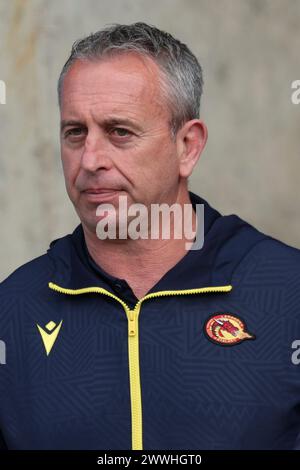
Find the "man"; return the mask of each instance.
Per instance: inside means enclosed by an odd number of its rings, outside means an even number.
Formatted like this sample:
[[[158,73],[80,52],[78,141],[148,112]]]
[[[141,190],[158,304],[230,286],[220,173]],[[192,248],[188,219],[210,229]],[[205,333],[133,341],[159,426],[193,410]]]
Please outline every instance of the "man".
[[[0,366],[0,424],[4,448],[16,449],[294,449],[300,432],[300,374],[297,351],[300,334],[299,307],[300,251],[262,233],[235,215],[223,216],[199,196],[188,191],[188,180],[206,143],[208,129],[199,117],[202,76],[200,64],[186,46],[168,34],[144,23],[114,25],[76,42],[60,76],[58,89],[61,115],[61,153],[67,191],[81,222],[72,234],[52,242],[47,253],[19,268],[0,285],[0,314],[1,338],[6,344],[6,364]],[[126,237],[99,237],[99,224],[114,214],[121,217],[121,196],[130,208],[138,203],[149,211],[140,223],[149,222],[152,204],[192,206],[191,221],[194,235],[203,227],[204,243],[201,249],[186,248],[188,236],[163,238],[161,230],[158,238],[129,237],[130,220],[115,218],[118,230],[125,227]],[[204,203],[204,222],[196,210]],[[174,227],[175,215],[169,224]],[[106,212],[98,211],[104,204]]]

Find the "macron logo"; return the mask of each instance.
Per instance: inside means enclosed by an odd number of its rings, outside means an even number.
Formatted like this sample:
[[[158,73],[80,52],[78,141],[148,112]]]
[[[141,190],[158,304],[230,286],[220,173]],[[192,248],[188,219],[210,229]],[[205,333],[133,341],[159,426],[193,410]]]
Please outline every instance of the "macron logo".
[[[46,352],[47,356],[49,355],[54,344],[57,338],[61,328],[62,322],[64,320],[60,320],[62,321],[57,325],[54,321],[51,321],[45,325],[45,329],[44,329],[40,326],[37,323],[37,327],[40,333]]]

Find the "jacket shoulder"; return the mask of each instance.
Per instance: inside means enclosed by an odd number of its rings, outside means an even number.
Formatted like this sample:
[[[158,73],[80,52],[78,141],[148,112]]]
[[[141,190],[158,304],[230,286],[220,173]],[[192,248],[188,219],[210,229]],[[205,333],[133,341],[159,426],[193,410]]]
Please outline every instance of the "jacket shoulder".
[[[257,283],[262,283],[261,286],[272,283],[281,286],[287,285],[298,280],[300,287],[300,249],[289,245],[281,241],[271,237],[266,238],[258,241],[240,261],[233,274],[233,282],[236,284],[247,279],[256,279]]]
[[[53,264],[51,258],[46,253],[27,262],[16,269],[6,278],[0,283],[0,296],[4,295],[5,293],[13,291],[23,292],[37,288],[45,283],[47,284],[49,278],[53,270]]]
[[[69,262],[70,255],[71,235],[67,234],[65,236],[55,239],[51,242],[47,252],[22,265],[15,270],[5,279],[0,284],[0,296],[5,292],[13,290],[20,292],[24,291],[28,292],[43,287],[48,287],[48,283],[57,268],[57,264],[58,262],[61,269],[66,269],[66,261]]]

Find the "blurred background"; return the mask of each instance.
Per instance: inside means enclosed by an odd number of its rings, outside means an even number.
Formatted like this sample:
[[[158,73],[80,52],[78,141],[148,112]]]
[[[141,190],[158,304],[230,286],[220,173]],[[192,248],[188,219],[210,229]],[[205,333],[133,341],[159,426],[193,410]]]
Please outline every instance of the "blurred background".
[[[236,214],[262,231],[300,249],[300,106],[292,103],[292,82],[300,78],[300,0],[151,0],[10,0],[0,0],[0,79],[6,83],[6,104],[0,104],[0,214],[1,218],[0,269],[0,281],[20,265],[46,251],[50,241],[73,231],[79,221],[65,191],[59,149],[59,111],[57,103],[56,88],[58,76],[74,41],[111,23],[147,22],[167,31],[188,45],[198,58],[204,70],[204,91],[201,114],[208,127],[209,135],[207,146],[192,177],[190,189],[199,194],[223,214]]]

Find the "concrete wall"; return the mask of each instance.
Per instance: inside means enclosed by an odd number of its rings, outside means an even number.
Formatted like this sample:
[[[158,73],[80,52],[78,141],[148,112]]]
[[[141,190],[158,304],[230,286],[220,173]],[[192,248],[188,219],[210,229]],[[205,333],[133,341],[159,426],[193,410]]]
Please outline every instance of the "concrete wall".
[[[224,214],[236,213],[262,230],[290,244],[300,247],[300,211],[299,204],[300,154],[299,150],[300,126],[300,106],[291,103],[291,82],[300,78],[300,0],[134,0],[0,0],[0,79],[6,83],[6,104],[0,104],[0,209],[1,213],[0,280],[4,278],[18,266],[45,251],[50,241],[72,231],[79,221],[65,191],[60,160],[58,125],[59,119],[56,95],[56,80],[74,41],[111,23],[148,22],[168,31],[189,45],[203,65],[205,82],[202,115],[209,128],[209,141],[192,179],[191,189],[200,194]]]

